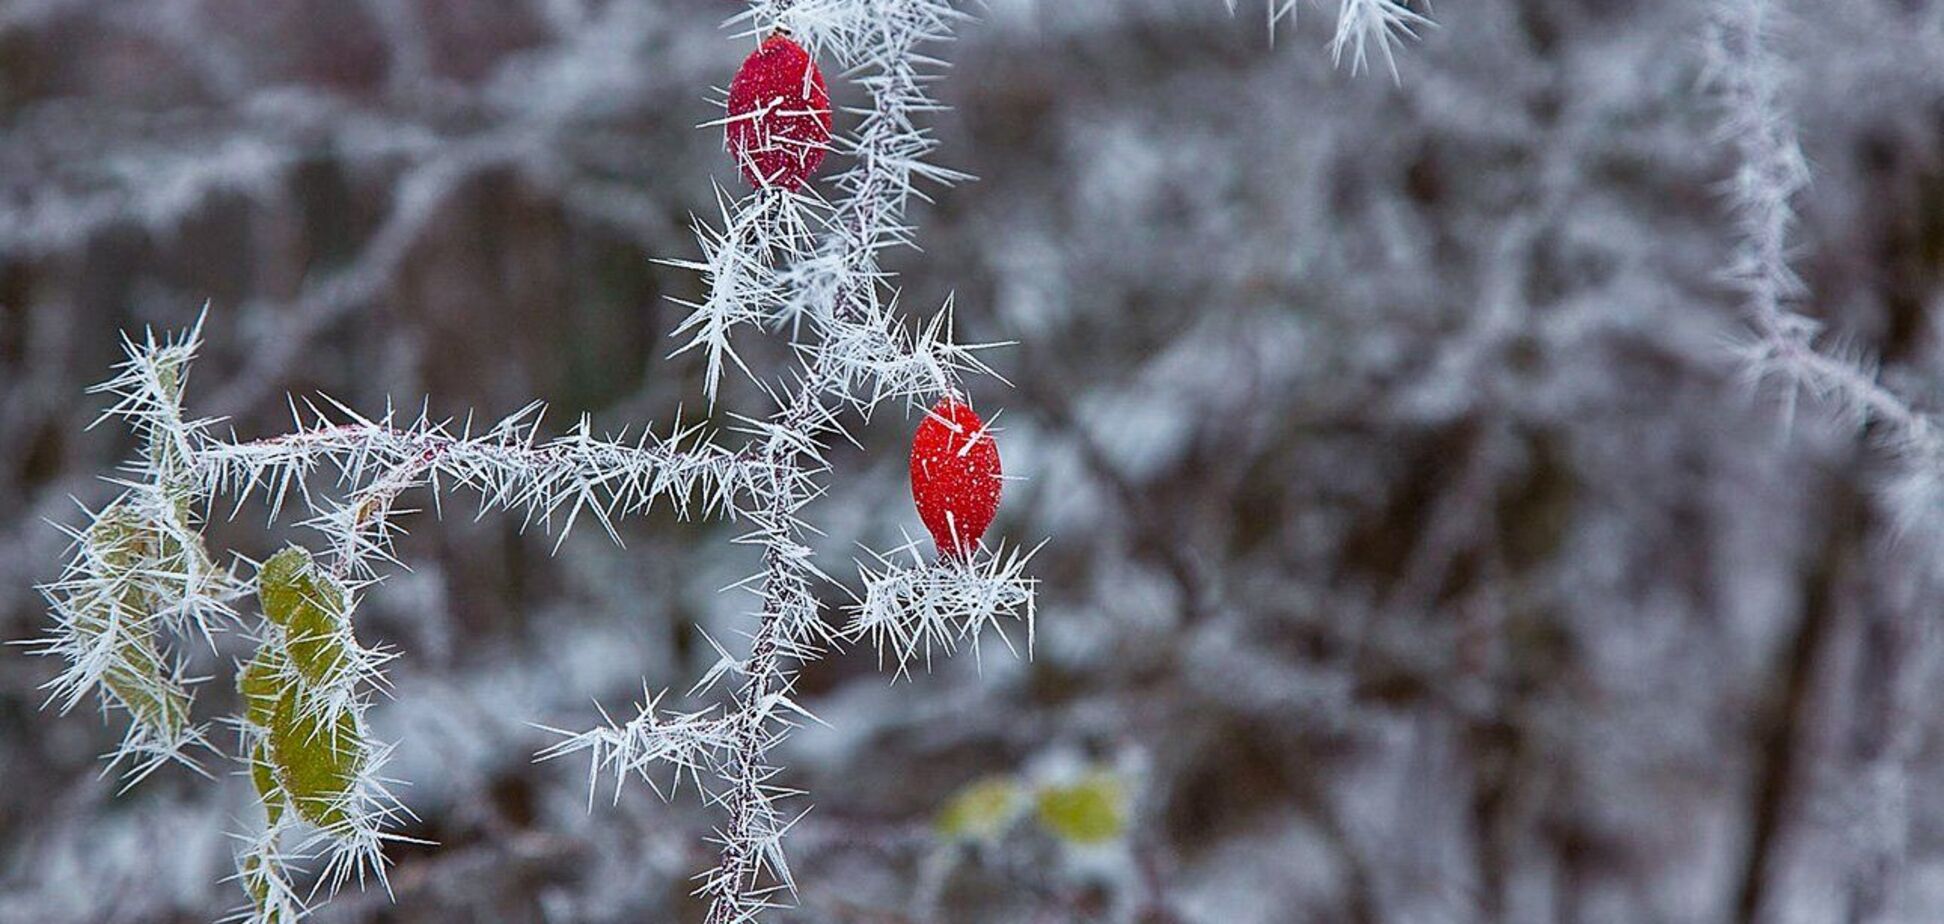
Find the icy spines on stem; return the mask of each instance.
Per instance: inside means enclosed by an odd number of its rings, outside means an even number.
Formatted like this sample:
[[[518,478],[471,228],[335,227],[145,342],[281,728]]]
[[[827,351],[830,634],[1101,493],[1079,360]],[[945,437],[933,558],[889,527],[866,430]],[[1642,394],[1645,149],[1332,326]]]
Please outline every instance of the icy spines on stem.
[[[946,0],[753,0],[731,22],[749,26],[751,32],[781,28],[814,53],[832,55],[846,68],[885,73],[898,67],[920,43],[949,40],[952,25],[967,18]]]
[[[152,330],[141,343],[124,336],[123,347],[126,357],[115,378],[89,389],[91,393],[107,393],[117,400],[94,423],[112,419],[122,420],[140,440],[140,460],[132,467],[151,483],[167,486],[171,493],[186,493],[187,486],[182,476],[189,460],[193,459],[208,422],[186,420],[182,411],[182,396],[190,364],[200,344],[201,318],[195,327],[178,339],[157,340]]]
[[[927,93],[928,72],[942,64],[920,53],[923,43],[944,40],[960,14],[939,0],[757,0],[744,18],[758,30],[783,27],[812,49],[834,55],[872,100],[856,129],[834,146],[853,163],[830,182],[841,195],[818,218],[814,247],[737,246],[735,212],[728,213],[721,236],[702,231],[706,260],[693,265],[710,280],[711,294],[684,326],[692,347],[709,346],[711,386],[730,357],[729,331],[762,317],[787,330],[804,365],[776,396],[778,410],[766,420],[745,420],[754,437],[749,451],[770,464],[773,492],[746,512],[756,528],[739,540],[763,548],[763,569],[750,579],[762,603],[746,659],[723,658],[704,681],[739,676],[734,709],[722,719],[730,737],[715,774],[721,785],[708,795],[729,817],[719,834],[720,857],[699,888],[709,899],[708,924],[746,921],[779,904],[794,888],[781,843],[789,827],[779,803],[795,794],[773,786],[769,750],[804,713],[792,699],[796,665],[819,656],[837,634],[822,618],[814,586],[832,581],[816,566],[798,511],[821,491],[814,477],[824,469],[823,442],[842,431],[841,413],[852,408],[867,416],[881,401],[903,399],[925,406],[969,370],[986,371],[971,350],[948,341],[949,308],[915,336],[900,325],[878,253],[912,241],[904,210],[922,183],[950,183],[962,176],[926,162],[937,143],[916,119],[941,108]],[[907,624],[924,626],[959,615],[976,632],[988,619],[942,611],[953,604],[1030,607],[1030,589],[1015,570],[1004,576],[1023,597],[980,584],[968,568],[961,588],[943,574],[911,595],[878,595],[873,613],[887,633]],[[789,258],[779,265],[742,259],[749,253]],[[764,291],[739,293],[742,284],[760,277]],[[755,215],[762,202],[739,207]]]
[[[236,879],[250,900],[250,905],[225,920],[249,924],[294,924],[308,914],[305,902],[288,876],[292,858],[286,857],[279,847],[282,825],[274,824],[260,836],[249,842],[249,847],[239,854]]]
[[[665,714],[658,708],[661,697],[645,693],[635,717],[620,725],[611,721],[587,732],[571,733],[549,728],[566,739],[536,754],[536,760],[550,760],[582,752],[589,755],[589,792],[590,806],[603,776],[614,777],[613,799],[618,802],[622,785],[629,776],[638,776],[665,799],[671,796],[684,776],[691,778],[697,790],[706,792],[704,777],[714,777],[734,739],[729,720],[717,715],[713,708],[694,712]],[[654,773],[669,771],[669,789],[663,790]]]
[[[704,349],[708,358],[705,389],[712,404],[723,372],[732,364],[751,375],[730,343],[735,328],[760,321],[788,327],[795,340],[807,324],[818,336],[812,349],[842,348],[831,359],[865,375],[882,369],[899,387],[873,394],[923,397],[926,389],[944,389],[970,366],[935,325],[911,345],[879,292],[885,277],[877,262],[880,251],[911,242],[902,215],[921,181],[948,185],[964,176],[926,161],[938,142],[914,121],[919,114],[942,108],[927,92],[928,70],[940,64],[917,53],[919,44],[947,37],[959,13],[940,0],[808,0],[804,2],[758,2],[741,18],[759,29],[783,27],[814,50],[834,55],[872,96],[873,103],[853,132],[833,143],[853,164],[831,181],[842,194],[833,206],[804,193],[760,188],[733,205],[721,204],[722,231],[697,223],[703,259],[676,263],[703,273],[709,290],[676,332],[687,340],[677,351]]]
[[[950,339],[953,311],[951,302],[915,332],[907,331],[898,321],[894,305],[880,307],[874,299],[866,299],[853,318],[836,318],[825,327],[822,348],[830,354],[833,362],[851,379],[844,392],[866,413],[884,401],[905,401],[925,407],[934,397],[956,390],[961,379],[975,374],[998,377],[978,356],[979,351],[1001,344],[961,344]]]
[[[674,355],[700,348],[707,354],[704,387],[709,404],[715,403],[722,374],[729,362],[753,376],[730,342],[736,327],[761,322],[781,313],[776,267],[802,256],[812,237],[811,227],[820,204],[802,193],[775,187],[761,188],[733,204],[717,186],[718,207],[722,214],[722,230],[718,233],[698,218],[695,231],[703,253],[701,261],[667,261],[671,265],[694,270],[704,275],[709,290],[701,302],[677,300],[692,312],[676,329],[673,336],[689,338]]]
[[[1395,58],[1395,47],[1405,39],[1415,38],[1417,30],[1430,24],[1430,20],[1414,11],[1402,0],[1341,0],[1335,34],[1330,44],[1333,63],[1340,66],[1346,49],[1351,53],[1351,70],[1353,74],[1368,69],[1370,47],[1374,44],[1395,81],[1401,81]]]
[[[1726,0],[1717,4],[1706,45],[1707,63],[1722,104],[1721,136],[1731,144],[1737,156],[1729,193],[1739,235],[1729,276],[1746,292],[1751,320],[1764,336],[1806,340],[1817,334],[1817,324],[1792,310],[1791,303],[1803,294],[1803,285],[1789,264],[1788,238],[1796,219],[1792,199],[1808,183],[1807,163],[1782,100],[1783,76],[1780,63],[1768,49],[1770,22],[1766,0]]]
[[[614,519],[646,512],[658,499],[674,505],[680,516],[733,513],[739,499],[760,490],[767,477],[760,463],[736,456],[709,443],[698,426],[675,426],[667,438],[644,431],[637,437],[598,438],[585,418],[568,434],[542,441],[537,432],[544,407],[536,403],[474,436],[470,422],[457,427],[424,416],[402,424],[392,412],[372,421],[339,406],[337,421],[312,407],[309,423],[300,418],[294,433],[254,442],[213,442],[199,457],[196,473],[208,491],[243,496],[261,491],[275,511],[295,491],[315,518],[310,522],[331,536],[341,552],[360,562],[381,551],[392,503],[402,491],[422,485],[432,487],[435,497],[450,490],[466,490],[479,496],[482,513],[495,509],[519,512],[526,521],[564,532],[586,514],[610,525]],[[308,482],[319,468],[334,472],[341,484],[354,490],[349,501],[334,506],[311,497]]]
[[[912,556],[909,564],[901,562],[897,554],[874,556],[875,562],[858,564],[865,597],[853,606],[844,634],[849,639],[868,639],[878,649],[880,660],[894,662],[898,676],[907,676],[913,664],[922,661],[928,669],[934,655],[951,656],[963,645],[975,645],[990,629],[1016,655],[1022,651],[1005,632],[1006,619],[1024,624],[1023,650],[1030,651],[1036,615],[1035,580],[1025,576],[1025,568],[1035,550],[1001,548],[961,561],[946,558],[925,562],[914,543],[903,550]]]
[[[740,924],[757,920],[762,913],[787,906],[787,899],[795,892],[795,882],[782,844],[795,819],[786,817],[777,803],[800,793],[770,784],[778,770],[759,761],[725,769],[724,774],[729,783],[728,794],[717,800],[732,810],[729,825],[710,839],[720,847],[722,859],[715,867],[695,877],[701,882],[696,891],[711,900],[704,924]],[[767,742],[773,740],[765,729],[749,732]]]
[[[763,607],[756,615],[769,634],[761,640],[769,649],[761,653],[780,666],[783,661],[799,663],[815,660],[835,638],[835,629],[823,620],[815,586],[834,582],[816,564],[813,550],[797,538],[799,527],[793,518],[787,518],[738,539],[742,543],[761,545],[765,550],[764,570],[749,579],[762,582],[757,589]]]
[[[911,196],[923,196],[920,181],[946,186],[967,177],[928,161],[938,141],[915,121],[919,115],[944,108],[928,94],[929,71],[943,64],[919,52],[923,43],[947,40],[960,13],[938,0],[880,0],[874,3],[821,2],[754,5],[757,21],[763,21],[769,7],[782,6],[781,22],[809,35],[814,46],[832,48],[873,100],[854,133],[839,144],[854,163],[832,181],[842,193],[816,254],[783,271],[785,317],[814,324],[828,361],[871,386],[865,409],[886,398],[927,399],[952,387],[963,373],[985,371],[968,350],[949,341],[949,307],[916,337],[906,336],[894,310],[896,301],[879,295],[884,275],[878,264],[879,252],[912,241],[904,215]]]

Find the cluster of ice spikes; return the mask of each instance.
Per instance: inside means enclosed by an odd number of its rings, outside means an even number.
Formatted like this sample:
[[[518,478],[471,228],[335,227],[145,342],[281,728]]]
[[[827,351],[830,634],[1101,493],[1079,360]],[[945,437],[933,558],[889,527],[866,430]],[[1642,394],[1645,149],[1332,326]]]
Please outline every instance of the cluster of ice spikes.
[[[651,694],[632,719],[565,736],[540,756],[590,755],[591,782],[686,777],[722,813],[717,864],[698,878],[711,924],[748,921],[786,902],[794,886],[782,844],[794,815],[769,752],[807,713],[792,697],[798,667],[851,640],[871,640],[902,677],[917,660],[957,651],[1014,618],[1032,635],[1034,581],[1025,573],[1031,552],[981,547],[963,556],[931,560],[912,546],[866,554],[849,619],[825,613],[817,592],[836,581],[818,564],[803,510],[824,492],[825,446],[887,404],[911,414],[960,389],[961,377],[989,372],[970,347],[950,341],[951,307],[908,329],[879,254],[911,240],[905,205],[925,187],[959,177],[926,161],[936,144],[918,120],[942,108],[925,89],[938,62],[923,53],[962,17],[946,0],[758,0],[732,22],[756,37],[786,32],[869,95],[850,132],[831,137],[831,154],[849,165],[823,184],[763,185],[736,200],[718,190],[724,229],[698,228],[703,257],[683,264],[705,274],[710,291],[676,333],[708,354],[708,400],[730,365],[751,376],[777,406],[720,433],[698,425],[596,438],[585,419],[564,435],[543,439],[538,403],[489,427],[386,412],[368,417],[329,400],[295,406],[291,432],[257,439],[218,434],[215,420],[185,417],[182,390],[202,324],[178,339],[130,341],[121,374],[101,388],[118,399],[106,416],[132,424],[145,448],[119,482],[124,493],[78,530],[67,572],[45,588],[55,625],[42,650],[67,664],[50,689],[65,709],[90,695],[130,716],[118,759],[133,759],[135,775],[218,748],[197,720],[185,646],[232,631],[257,642],[256,654],[236,672],[244,713],[227,719],[239,732],[234,756],[256,784],[266,826],[244,840],[237,874],[250,903],[239,919],[286,924],[303,916],[318,890],[385,873],[382,849],[403,809],[379,774],[391,747],[371,738],[365,719],[391,655],[359,644],[353,618],[362,595],[395,563],[392,542],[407,494],[475,496],[481,513],[506,512],[560,535],[590,516],[613,536],[616,521],[664,502],[684,516],[728,517],[749,525],[738,541],[761,549],[762,570],[742,585],[758,596],[745,654],[726,649],[691,692],[698,709],[665,713]],[[199,519],[220,504],[233,513],[254,498],[276,519],[294,507],[323,540],[316,555],[294,545],[238,572],[217,567],[203,545]],[[801,365],[784,375],[757,376],[736,356],[731,337],[748,328],[785,332]],[[245,620],[234,606],[253,586],[262,618]],[[316,885],[301,890],[300,866],[321,859]]]
[[[1395,57],[1395,49],[1403,40],[1416,38],[1419,30],[1434,25],[1429,18],[1413,9],[1407,0],[1337,0],[1337,17],[1329,49],[1334,63],[1340,66],[1346,52],[1350,53],[1352,74],[1368,70],[1372,49],[1382,58],[1394,81],[1401,80]],[[1271,36],[1284,21],[1294,24],[1302,0],[1263,0]],[[1232,15],[1237,9],[1237,0],[1223,0]]]

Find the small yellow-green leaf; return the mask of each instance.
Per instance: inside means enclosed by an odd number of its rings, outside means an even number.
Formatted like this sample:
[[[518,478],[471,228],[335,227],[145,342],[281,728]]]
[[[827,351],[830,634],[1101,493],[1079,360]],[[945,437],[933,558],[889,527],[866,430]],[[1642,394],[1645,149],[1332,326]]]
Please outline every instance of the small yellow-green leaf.
[[[355,719],[348,713],[339,712],[333,720],[307,713],[300,707],[296,690],[288,690],[280,701],[267,736],[276,781],[287,796],[290,805],[303,819],[325,830],[341,831],[349,822],[349,798],[357,779],[361,750]]]
[[[282,549],[263,563],[258,573],[258,589],[260,603],[267,618],[278,624],[287,626],[293,613],[301,606],[308,589],[312,560],[307,550],[293,545]]]
[[[259,740],[250,750],[250,763],[252,780],[266,811],[268,823],[275,826],[281,818],[285,807],[285,797],[275,778],[272,760],[267,740]]]
[[[165,740],[176,740],[187,725],[189,716],[189,699],[187,693],[163,668],[160,656],[146,636],[125,630],[117,645],[116,661],[102,673],[102,683],[131,714],[136,722],[154,731]]]
[[[275,649],[265,645],[240,671],[238,677],[238,689],[244,701],[246,720],[259,728],[270,728],[280,701],[293,682],[286,672],[284,659]]]
[[[1124,789],[1119,779],[1107,773],[1094,773],[1070,785],[1051,785],[1039,790],[1036,801],[1038,822],[1055,836],[1074,844],[1100,844],[1121,838],[1127,825]]]
[[[936,831],[943,837],[953,839],[990,839],[1002,833],[1017,816],[1022,806],[1022,796],[1019,785],[1010,777],[996,776],[977,780],[961,788],[947,801],[935,820]]]
[[[175,680],[154,643],[152,622],[157,603],[140,585],[139,572],[150,553],[152,541],[142,522],[121,503],[104,510],[90,529],[86,540],[122,587],[118,594],[94,598],[74,619],[73,630],[83,638],[98,639],[113,632],[114,655],[101,675],[103,687],[130,712],[136,722],[167,740],[177,739],[189,721],[189,701],[186,691]]]
[[[259,571],[259,597],[266,617],[286,630],[290,661],[307,681],[319,684],[334,674],[348,660],[340,630],[345,611],[346,592],[336,580],[315,568],[308,551],[293,545],[272,556]]]

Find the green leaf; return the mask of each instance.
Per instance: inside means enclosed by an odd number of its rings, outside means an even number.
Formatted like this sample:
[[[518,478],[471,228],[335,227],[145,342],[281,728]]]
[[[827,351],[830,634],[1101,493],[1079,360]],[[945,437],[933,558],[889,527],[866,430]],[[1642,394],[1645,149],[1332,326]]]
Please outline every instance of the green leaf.
[[[1126,826],[1125,788],[1117,777],[1106,773],[1094,773],[1073,784],[1043,787],[1037,794],[1037,816],[1040,824],[1057,837],[1074,844],[1090,845],[1110,842],[1123,836]]]
[[[339,583],[316,568],[308,551],[291,545],[265,561],[258,575],[259,598],[267,618],[285,629],[289,657],[299,674],[312,683],[326,682],[348,659],[340,629],[344,620],[346,593]]]
[[[940,836],[950,839],[989,840],[1001,834],[1021,812],[1023,800],[1019,785],[1010,777],[994,776],[975,781],[961,788],[947,801],[935,820],[935,829]]]
[[[287,691],[276,707],[276,718],[270,722],[270,762],[278,783],[302,819],[327,831],[343,831],[350,823],[350,796],[358,781],[358,766],[361,749],[357,723],[348,712],[339,712],[331,722],[300,709],[295,691]]]
[[[308,550],[292,545],[281,550],[263,563],[258,573],[258,591],[260,603],[266,617],[277,624],[287,626],[293,614],[303,603],[313,563]]]
[[[280,701],[295,681],[288,673],[285,658],[275,649],[265,644],[255,657],[243,667],[238,676],[238,689],[245,702],[245,717],[253,725],[266,730],[271,725]]]
[[[158,603],[137,578],[153,552],[154,536],[134,514],[118,503],[105,510],[89,530],[87,540],[107,567],[113,570],[124,588],[118,596],[98,598],[99,606],[81,609],[72,626],[77,634],[88,639],[99,639],[113,632],[114,657],[102,675],[102,684],[130,712],[136,722],[156,732],[161,739],[172,741],[179,738],[189,721],[189,696],[166,667],[154,640],[153,622]]]
[[[266,812],[268,823],[274,826],[282,817],[286,801],[283,792],[276,781],[273,761],[267,740],[260,740],[252,747],[250,755],[251,777]]]
[[[298,814],[313,825],[331,831],[343,831],[350,823],[350,797],[356,783],[362,750],[357,723],[349,712],[338,712],[333,719],[303,710],[297,690],[288,688],[279,701],[266,737],[275,779]]]
[[[349,712],[319,710],[308,700],[314,687],[331,679],[348,660],[343,622],[347,595],[342,585],[316,567],[307,550],[291,545],[270,558],[258,572],[258,593],[266,618],[283,629],[283,648],[266,645],[239,676],[239,686],[246,699],[248,720],[264,727],[271,781],[289,807],[307,822],[329,831],[342,832],[351,823],[352,799],[365,751],[357,721]],[[275,803],[266,796],[267,808]]]
[[[162,740],[173,741],[179,738],[188,724],[190,707],[188,693],[163,670],[161,657],[145,633],[126,631],[116,645],[117,659],[102,675],[103,684],[140,724],[154,730]]]

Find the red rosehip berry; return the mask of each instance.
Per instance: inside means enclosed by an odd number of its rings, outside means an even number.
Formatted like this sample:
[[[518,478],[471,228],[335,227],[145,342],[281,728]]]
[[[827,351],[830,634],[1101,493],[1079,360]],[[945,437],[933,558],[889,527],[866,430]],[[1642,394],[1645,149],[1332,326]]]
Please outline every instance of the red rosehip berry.
[[[910,475],[913,498],[922,521],[932,535],[941,556],[963,560],[969,558],[996,515],[1002,487],[1000,458],[996,442],[979,415],[955,396],[947,395],[932,408],[914,434],[910,458]]]
[[[765,40],[743,63],[729,86],[726,148],[735,158],[745,179],[754,187],[774,186],[796,191],[817,169],[828,150],[832,121],[830,102],[824,79],[808,52],[785,35],[775,35]]]

